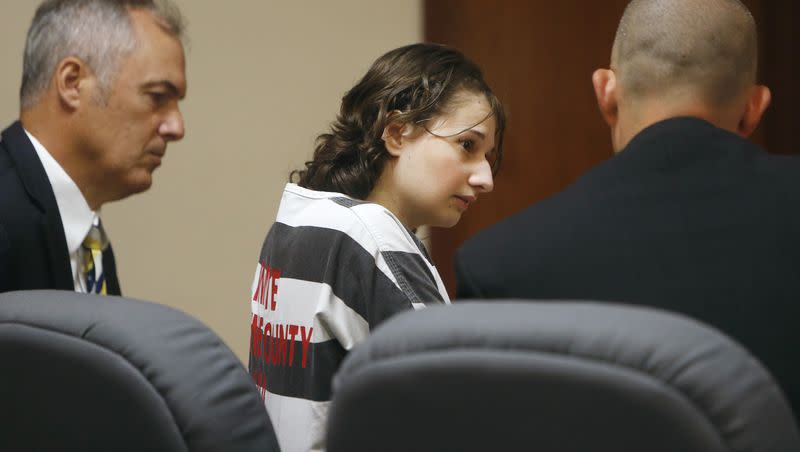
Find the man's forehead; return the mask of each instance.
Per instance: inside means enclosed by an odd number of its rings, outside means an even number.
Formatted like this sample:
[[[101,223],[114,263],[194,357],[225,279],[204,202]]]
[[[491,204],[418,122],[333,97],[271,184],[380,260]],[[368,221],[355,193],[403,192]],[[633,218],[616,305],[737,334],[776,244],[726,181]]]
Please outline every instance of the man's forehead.
[[[159,42],[168,41],[172,41],[183,50],[183,42],[180,36],[172,32],[168,24],[153,11],[143,8],[129,8],[129,15],[134,32],[138,40],[151,40]]]
[[[183,45],[178,37],[170,33],[164,28],[155,14],[148,10],[139,8],[130,10],[131,18],[136,35],[137,44],[126,65],[129,71],[134,71],[139,79],[138,85],[143,89],[152,88],[160,88],[171,92],[177,97],[181,98],[185,96],[186,87],[185,68],[185,55]]]

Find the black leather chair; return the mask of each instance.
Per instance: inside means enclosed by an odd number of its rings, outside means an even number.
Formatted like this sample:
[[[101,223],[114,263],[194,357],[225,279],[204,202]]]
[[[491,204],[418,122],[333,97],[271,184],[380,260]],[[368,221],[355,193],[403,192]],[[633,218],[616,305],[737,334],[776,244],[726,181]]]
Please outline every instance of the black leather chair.
[[[328,452],[391,451],[531,451],[764,452],[800,452],[800,437],[790,409],[773,379],[748,352],[716,330],[684,317],[650,309],[607,304],[551,302],[545,303],[475,302],[405,313],[388,320],[348,355],[334,380],[334,394],[328,420]]]
[[[130,299],[52,291],[0,293],[0,451],[190,451],[278,451],[278,445],[267,414],[256,388],[239,361],[215,333],[188,315],[164,306]]]

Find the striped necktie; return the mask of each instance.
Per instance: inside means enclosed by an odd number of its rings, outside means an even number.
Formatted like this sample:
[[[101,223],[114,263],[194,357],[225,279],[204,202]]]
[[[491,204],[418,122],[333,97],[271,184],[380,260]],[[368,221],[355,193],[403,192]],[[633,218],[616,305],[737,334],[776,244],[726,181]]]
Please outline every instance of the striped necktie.
[[[97,293],[105,295],[107,293],[106,282],[103,271],[102,264],[102,252],[108,247],[108,240],[99,220],[97,225],[93,225],[82,244],[83,250],[83,262],[82,269],[85,276],[85,285],[87,293]],[[98,265],[100,268],[98,272]]]

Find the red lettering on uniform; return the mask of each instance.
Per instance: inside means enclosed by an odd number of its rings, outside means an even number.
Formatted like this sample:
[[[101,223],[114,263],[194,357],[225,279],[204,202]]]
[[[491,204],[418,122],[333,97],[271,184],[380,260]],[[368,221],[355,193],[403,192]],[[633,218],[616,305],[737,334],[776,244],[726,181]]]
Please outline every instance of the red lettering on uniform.
[[[273,352],[273,335],[272,326],[270,322],[268,322],[264,328],[264,335],[262,347],[264,352],[263,357],[265,364],[269,364],[269,359]]]
[[[264,350],[264,364],[269,364],[269,355],[272,350],[272,337],[273,333],[272,328],[272,324],[268,322],[264,329],[264,339],[260,347]]]
[[[271,269],[269,266],[266,266],[265,270],[262,276],[262,282],[260,294],[260,304],[267,308],[267,302]]]
[[[292,325],[288,326],[289,334],[289,348],[290,346],[289,353],[289,366],[291,367],[293,364],[294,347],[295,343],[295,338],[297,334],[299,329],[298,325]]]
[[[259,316],[253,314],[251,326],[251,354],[257,358],[261,356],[261,351],[262,331],[258,323]],[[261,320],[263,324],[263,319],[261,319]]]
[[[259,294],[261,293],[262,289],[262,285],[264,277],[265,270],[263,265],[260,262],[259,264],[258,285],[254,292],[252,299],[252,301],[259,301]]]
[[[270,304],[270,309],[275,312],[276,308],[276,302],[275,298],[278,290],[277,281],[280,277],[281,272],[277,269],[271,269],[270,275],[271,279]]]
[[[309,346],[313,331],[313,327],[308,327],[308,334],[306,337],[306,329],[305,325],[300,327],[301,332],[302,346],[302,368],[306,368],[307,363],[308,347]]]
[[[280,279],[281,272],[277,269],[272,268],[263,261],[259,263],[259,270],[257,278],[257,286],[253,294],[252,301],[259,301],[259,304],[272,311],[276,310],[278,286],[277,280]]]

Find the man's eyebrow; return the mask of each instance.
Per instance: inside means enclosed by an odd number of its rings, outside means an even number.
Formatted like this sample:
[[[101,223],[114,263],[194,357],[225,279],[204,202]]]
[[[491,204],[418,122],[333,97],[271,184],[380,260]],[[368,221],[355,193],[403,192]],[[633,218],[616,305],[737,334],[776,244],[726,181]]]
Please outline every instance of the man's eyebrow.
[[[175,84],[167,80],[158,80],[154,81],[148,82],[143,85],[143,89],[147,89],[159,87],[165,88],[171,96],[183,99],[184,97],[180,92],[180,91]]]

